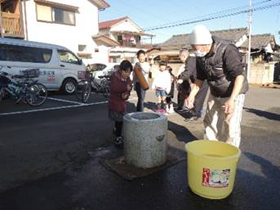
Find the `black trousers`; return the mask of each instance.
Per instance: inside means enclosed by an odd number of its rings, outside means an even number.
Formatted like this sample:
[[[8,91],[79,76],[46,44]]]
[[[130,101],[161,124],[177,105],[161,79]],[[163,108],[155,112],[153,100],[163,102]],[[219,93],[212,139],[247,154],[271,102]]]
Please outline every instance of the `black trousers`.
[[[123,136],[122,135],[123,122],[121,121],[115,121],[115,129],[116,129],[115,133],[117,137]]]
[[[135,84],[135,88],[137,95],[138,99],[137,106],[137,112],[142,112],[144,109],[144,103],[146,92],[143,88],[142,89],[139,82],[136,82]]]
[[[185,99],[186,99],[190,92],[190,87],[186,87],[182,84],[179,84],[178,87],[178,92],[177,101],[178,103],[177,108],[182,109],[184,107]]]
[[[193,111],[193,115],[195,115],[197,117],[201,117],[201,111],[203,107],[203,106],[208,90],[209,87],[207,81],[204,81],[203,85],[202,86],[197,94],[195,98]]]

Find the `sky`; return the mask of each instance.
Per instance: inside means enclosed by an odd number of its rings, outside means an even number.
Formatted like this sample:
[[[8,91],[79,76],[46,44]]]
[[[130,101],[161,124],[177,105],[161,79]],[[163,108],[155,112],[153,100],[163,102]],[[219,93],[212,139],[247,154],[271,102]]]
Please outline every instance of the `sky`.
[[[248,9],[249,0],[196,0],[192,1],[180,0],[104,0],[110,4],[110,7],[100,12],[99,16],[100,22],[127,16],[140,27],[144,29],[169,23],[185,20],[189,21],[194,18],[199,19],[198,17],[205,17],[207,15],[227,10],[233,12],[244,10]],[[209,30],[218,30],[248,27],[248,14],[239,14],[239,15],[218,19],[197,23],[187,24],[182,26],[150,31],[145,32],[156,35],[152,43],[160,43],[165,41],[174,35],[190,33],[195,25],[202,24],[206,25]],[[280,41],[278,31],[280,31],[280,5],[272,8],[255,11],[253,11],[252,18],[252,34],[264,34],[269,33],[274,35],[277,44],[280,44]],[[262,7],[275,3],[280,3],[280,0],[252,0],[253,8]],[[236,10],[231,10],[234,8],[239,8]]]

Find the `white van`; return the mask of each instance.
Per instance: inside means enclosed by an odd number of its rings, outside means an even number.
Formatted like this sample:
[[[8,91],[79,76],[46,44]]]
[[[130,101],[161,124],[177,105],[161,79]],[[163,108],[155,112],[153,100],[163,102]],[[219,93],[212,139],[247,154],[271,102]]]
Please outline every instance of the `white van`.
[[[48,90],[52,90],[54,91],[61,90],[68,94],[74,93],[76,85],[78,81],[85,78],[86,72],[86,67],[80,59],[72,52],[66,48],[61,46],[49,44],[21,40],[4,38],[0,38],[0,66],[2,66],[2,70],[14,75],[19,74],[22,70],[35,68],[40,69],[40,75],[38,79],[40,83],[44,84]]]

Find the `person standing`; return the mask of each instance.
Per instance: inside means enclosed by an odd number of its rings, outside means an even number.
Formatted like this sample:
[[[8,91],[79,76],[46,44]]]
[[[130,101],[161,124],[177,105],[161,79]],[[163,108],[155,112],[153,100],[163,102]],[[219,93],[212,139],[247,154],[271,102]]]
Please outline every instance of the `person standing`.
[[[148,62],[146,62],[146,58],[145,51],[141,50],[140,49],[137,53],[137,57],[139,61],[139,62],[136,63],[134,67],[134,72],[136,68],[137,69],[141,69],[142,73],[146,80],[147,82],[150,70],[150,66]],[[144,109],[144,103],[146,92],[141,86],[139,81],[135,75],[134,73],[135,87],[135,89],[137,94],[138,100],[136,109],[138,112],[142,112]]]
[[[123,144],[122,130],[123,124],[123,117],[126,112],[126,100],[129,98],[131,89],[132,89],[132,83],[129,77],[133,68],[130,62],[126,60],[125,60],[121,62],[119,70],[118,70],[112,74],[110,81],[110,95],[108,103],[108,111],[109,119],[110,119],[115,122],[114,133],[116,134],[116,138],[114,141],[115,145],[119,146]]]
[[[176,80],[176,78],[174,74],[172,72],[173,68],[172,70],[171,66],[167,66],[167,70],[170,74],[171,82],[171,88],[169,92],[170,93],[167,93],[166,99],[166,103],[167,107],[166,108],[166,112],[170,114],[174,113],[174,109],[172,100],[174,96],[174,88]]]
[[[204,80],[207,80],[210,88],[210,95],[208,101],[206,113],[204,120],[204,124],[205,128],[204,137],[207,140],[216,140],[223,141],[239,148],[241,140],[241,125],[242,111],[245,98],[245,94],[248,90],[248,83],[246,77],[246,73],[243,67],[242,58],[238,50],[234,45],[220,42],[213,39],[211,34],[207,28],[203,25],[197,25],[190,35],[190,42],[196,56],[197,62],[197,77],[195,81],[194,86],[189,96],[186,100],[186,104],[188,108],[193,108],[195,97],[202,85]]]
[[[197,94],[195,98],[194,105],[194,107],[190,110],[189,111],[189,115],[187,119],[186,117],[186,121],[194,121],[200,119],[200,118],[202,114],[203,105],[206,97],[207,96],[208,88],[209,87],[206,81],[205,80],[202,86]],[[191,91],[191,88],[193,85],[197,76],[196,65],[196,56],[195,58],[194,54],[190,54],[187,59],[185,65],[185,71],[183,71],[180,75],[178,79],[180,80],[180,79],[184,81],[188,81],[190,85],[188,93],[185,98],[184,101],[188,96]]]
[[[179,111],[179,112],[184,110],[184,107],[185,99],[189,93],[190,91],[190,84],[188,79],[180,79],[181,75],[185,70],[185,64],[189,54],[187,50],[186,49],[182,49],[179,53],[179,57],[180,59],[183,63],[180,67],[177,74],[177,79],[178,77],[177,84],[178,95],[177,98],[177,109],[175,110]]]
[[[165,61],[161,61],[160,63],[159,70],[156,75],[151,88],[156,90],[156,95],[158,100],[157,103],[157,108],[158,110],[162,109],[166,109],[166,99],[167,93],[169,93],[171,89],[171,76],[168,70],[167,69],[167,64]]]

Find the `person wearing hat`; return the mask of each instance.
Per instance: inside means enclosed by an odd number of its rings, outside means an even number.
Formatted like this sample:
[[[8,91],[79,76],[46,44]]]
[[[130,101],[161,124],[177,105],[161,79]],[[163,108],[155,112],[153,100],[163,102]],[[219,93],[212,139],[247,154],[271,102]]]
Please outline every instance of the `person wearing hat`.
[[[203,25],[197,25],[190,35],[190,44],[195,52],[197,64],[196,62],[197,77],[192,90],[186,101],[187,108],[193,108],[195,97],[203,83],[206,79],[210,87],[210,91],[204,123],[205,128],[204,137],[207,140],[220,140],[238,147],[240,146],[241,136],[241,130],[240,126],[242,115],[242,111],[245,98],[245,94],[248,90],[248,84],[241,56],[236,46],[235,45],[214,40],[208,29]]]

